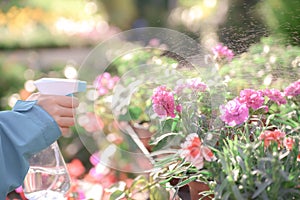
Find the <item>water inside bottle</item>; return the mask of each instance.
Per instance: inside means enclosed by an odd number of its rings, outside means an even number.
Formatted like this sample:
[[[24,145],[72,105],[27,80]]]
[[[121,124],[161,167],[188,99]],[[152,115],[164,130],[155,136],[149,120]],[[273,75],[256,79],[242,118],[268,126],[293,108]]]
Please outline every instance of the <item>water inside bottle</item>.
[[[24,192],[26,197],[31,200],[38,199],[63,199],[64,194],[69,190],[70,186],[70,179],[68,173],[64,167],[56,168],[58,167],[49,167],[31,166],[26,176],[24,183],[24,188],[25,188]]]
[[[48,190],[44,191],[40,191],[31,193],[25,195],[27,199],[32,200],[44,200],[42,199],[49,200],[66,200],[66,199],[63,194],[62,194],[59,192],[52,191]]]

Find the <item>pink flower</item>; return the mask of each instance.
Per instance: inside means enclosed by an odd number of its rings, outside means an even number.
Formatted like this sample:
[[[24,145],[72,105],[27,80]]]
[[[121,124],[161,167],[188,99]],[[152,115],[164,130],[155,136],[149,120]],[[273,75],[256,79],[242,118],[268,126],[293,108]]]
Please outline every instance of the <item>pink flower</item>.
[[[181,83],[183,84],[179,84],[175,87],[174,92],[175,94],[180,95],[184,90],[185,89],[187,88],[187,84],[185,83]]]
[[[154,47],[158,47],[160,44],[160,40],[157,38],[153,38],[149,41],[148,45],[149,43],[149,46]]]
[[[86,199],[85,194],[85,193],[82,189],[78,189],[77,192],[77,196],[78,194],[77,198],[78,200],[82,200]]]
[[[79,159],[74,159],[69,163],[68,162],[67,167],[71,177],[73,178],[77,178],[81,176],[85,171],[85,168],[82,163]]]
[[[76,200],[82,200],[86,199],[85,196],[84,192],[80,187],[77,181],[73,181],[73,182],[70,189],[69,190],[66,196],[67,196],[67,199],[74,199],[75,196],[76,198]]]
[[[249,110],[245,103],[244,105],[237,100],[239,99],[234,99],[230,101],[224,106],[224,105],[220,107],[221,113],[222,113],[221,118],[222,122],[223,121],[230,126],[235,126],[243,123],[248,119],[249,115]]]
[[[300,95],[300,80],[297,81],[291,84],[286,88],[285,88],[284,92],[286,96],[290,96],[294,97]]]
[[[89,160],[92,165],[95,166],[100,163],[100,157],[98,151],[97,153],[93,153],[90,157]]]
[[[18,193],[22,193],[23,191],[23,190],[22,186],[20,186],[14,190]]]
[[[102,181],[100,180],[105,178],[104,177],[108,175],[111,172],[109,168],[104,165],[100,163],[99,163],[93,167],[89,170],[89,175],[94,178],[93,179],[97,181]]]
[[[190,89],[189,91],[189,93],[191,89],[193,93],[194,92],[202,92],[206,91],[208,87],[207,86],[206,84],[202,82],[199,78],[191,78],[193,79],[189,79],[185,82],[187,83],[183,83],[176,86],[174,90],[176,94],[181,94],[184,90],[185,89]]]
[[[259,108],[263,105],[264,101],[263,93],[259,91],[256,91],[252,89],[245,89],[240,92],[240,97],[239,95],[238,99],[241,103],[245,103],[249,109],[250,108],[255,109],[255,110]]]
[[[221,45],[223,44],[219,44],[212,49],[212,50],[215,57],[221,59],[225,58],[229,61],[231,61],[234,56],[234,54],[232,50],[228,49],[228,47],[226,46]]]
[[[206,91],[207,87],[207,85],[205,83],[201,82],[201,80],[197,78],[195,78],[187,80],[187,87],[191,89],[196,92],[202,92]]]
[[[271,131],[267,130],[262,133],[261,134],[259,137],[260,140],[264,141],[264,146],[267,147],[269,146],[271,142],[277,142],[278,144],[278,146],[280,146],[285,136],[285,133],[280,131],[280,130]]]
[[[278,105],[285,104],[288,102],[286,101],[284,93],[283,93],[276,89],[267,89],[262,92],[266,95],[264,96],[266,96],[271,100],[277,103]]]
[[[290,138],[284,138],[284,139],[283,143],[287,150],[288,149],[290,151],[291,151],[295,142],[295,140],[294,139],[289,137]]]
[[[182,106],[183,105],[179,104],[175,106],[177,107],[175,109],[178,113],[182,112]]]
[[[81,126],[87,131],[92,133],[98,130],[102,130],[104,127],[104,123],[100,117],[95,113],[91,112],[87,112],[85,116],[81,119],[79,117],[78,121]]]
[[[180,157],[184,159],[192,164],[199,169],[203,168],[204,164],[204,160],[211,162],[212,161],[216,159],[216,158],[212,152],[208,147],[202,145],[202,143],[200,139],[196,133],[191,133],[193,134],[188,135],[185,142],[182,144],[181,145]]]
[[[173,118],[175,117],[175,112],[174,114],[175,108],[174,94],[164,86],[158,86],[154,91],[152,97],[152,102],[153,106],[152,106],[155,113],[160,117],[165,117],[169,116]]]
[[[107,94],[109,91],[113,89],[116,84],[119,80],[119,77],[117,76],[112,77],[110,73],[106,72],[105,72],[97,77],[96,78],[94,82],[94,87],[97,89],[100,96]]]

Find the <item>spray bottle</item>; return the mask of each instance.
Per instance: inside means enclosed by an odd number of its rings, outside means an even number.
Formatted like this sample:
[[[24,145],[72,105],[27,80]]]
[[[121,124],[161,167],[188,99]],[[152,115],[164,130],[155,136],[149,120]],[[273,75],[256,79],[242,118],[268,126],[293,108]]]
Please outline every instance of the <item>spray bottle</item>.
[[[64,160],[59,149],[57,142],[54,143],[42,151],[35,154],[31,157],[29,161],[30,167],[28,172],[25,178],[23,188],[26,198],[33,200],[43,199],[52,200],[56,199],[58,200],[65,199],[64,196],[69,189],[71,184],[70,177],[68,173],[66,165]],[[78,92],[84,92],[86,89],[86,82],[82,81],[65,79],[51,78],[43,78],[34,82],[34,83],[41,94],[62,95],[71,95]]]

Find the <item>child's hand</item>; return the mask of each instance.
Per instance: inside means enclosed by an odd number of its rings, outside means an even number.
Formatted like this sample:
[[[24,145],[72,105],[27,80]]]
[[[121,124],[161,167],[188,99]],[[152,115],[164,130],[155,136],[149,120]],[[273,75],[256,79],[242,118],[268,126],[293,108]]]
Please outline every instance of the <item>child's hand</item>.
[[[38,93],[34,93],[34,94],[30,96],[27,100],[37,100],[37,105],[41,106],[42,108],[52,116],[59,126],[61,131],[63,135],[68,133],[69,129],[69,127],[74,125],[75,123],[74,117],[75,113],[75,108],[78,107],[79,103],[77,98],[73,97],[57,95],[46,95]]]

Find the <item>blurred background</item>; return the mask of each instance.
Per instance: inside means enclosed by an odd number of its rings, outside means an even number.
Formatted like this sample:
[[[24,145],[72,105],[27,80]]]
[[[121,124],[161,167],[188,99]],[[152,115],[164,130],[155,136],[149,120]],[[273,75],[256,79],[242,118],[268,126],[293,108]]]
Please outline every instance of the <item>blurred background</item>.
[[[91,50],[98,44],[108,39],[113,35],[123,31],[141,27],[163,27],[179,31],[198,41],[203,48],[210,49],[220,42],[232,50],[242,62],[233,62],[223,72],[226,77],[234,67],[238,68],[237,72],[245,74],[254,72],[273,66],[277,71],[277,75],[292,69],[294,75],[299,72],[300,60],[299,48],[300,42],[300,1],[294,0],[206,0],[63,0],[42,1],[38,0],[1,0],[0,6],[0,110],[10,109],[18,99],[25,99],[36,90],[32,81],[44,77],[66,78],[71,79],[77,78],[78,69]],[[59,139],[66,162],[70,162],[75,158],[79,158],[87,169],[93,167],[89,161],[90,153],[86,150],[77,136],[75,128],[68,137]],[[259,75],[263,83],[267,74]],[[286,75],[283,79],[290,77],[291,73]],[[248,66],[252,71],[247,72]],[[276,57],[280,64],[276,64]],[[296,74],[295,80],[300,77]]]

